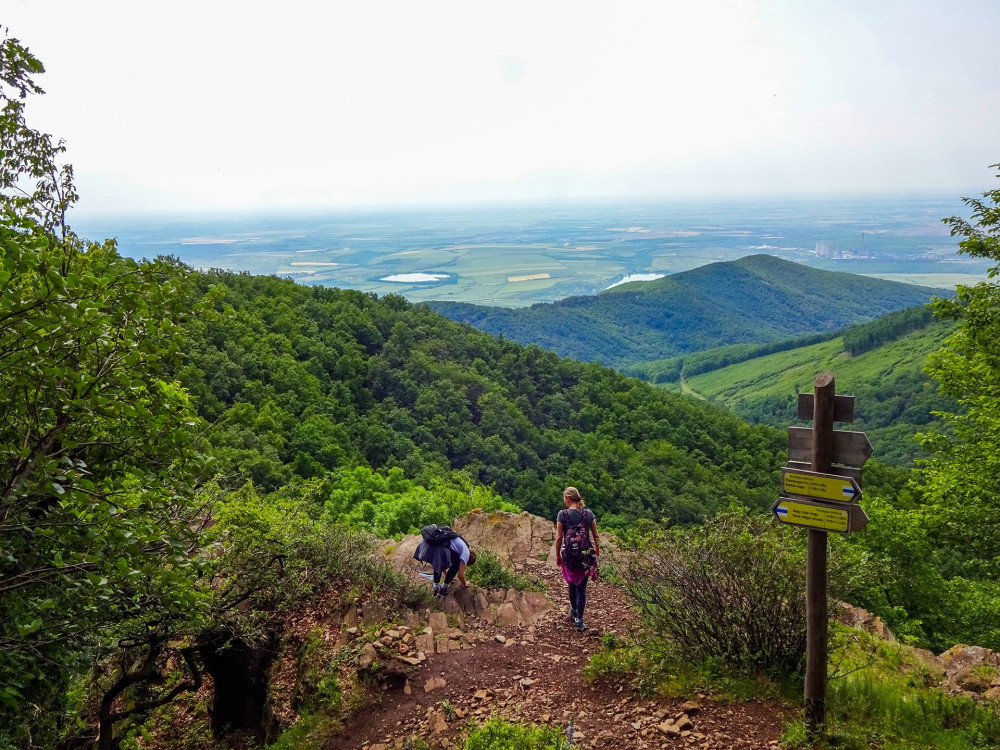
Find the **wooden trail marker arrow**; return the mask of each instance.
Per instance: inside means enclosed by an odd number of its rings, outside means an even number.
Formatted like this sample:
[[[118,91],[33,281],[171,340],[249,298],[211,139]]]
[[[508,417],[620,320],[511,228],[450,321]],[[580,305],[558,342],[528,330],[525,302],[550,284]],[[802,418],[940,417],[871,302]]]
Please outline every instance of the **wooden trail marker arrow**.
[[[784,494],[814,499],[828,500],[840,503],[850,503],[860,501],[862,495],[860,486],[853,478],[786,467],[781,467],[781,489]]]
[[[832,434],[832,449],[831,462],[859,467],[863,465],[873,452],[873,448],[865,433],[861,432],[834,430]],[[787,428],[789,437],[788,446],[788,457],[790,461],[811,461],[813,448],[813,429],[806,427],[791,427]]]
[[[834,403],[833,422],[854,422],[854,397],[849,395],[834,395]],[[797,404],[797,418],[804,420],[812,420],[814,415],[814,393],[799,393]]]

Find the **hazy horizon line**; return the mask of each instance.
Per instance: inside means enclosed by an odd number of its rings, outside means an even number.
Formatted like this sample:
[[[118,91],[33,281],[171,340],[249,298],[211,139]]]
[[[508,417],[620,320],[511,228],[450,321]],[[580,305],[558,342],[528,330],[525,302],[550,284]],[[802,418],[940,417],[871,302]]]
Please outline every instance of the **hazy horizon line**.
[[[790,202],[812,203],[824,201],[908,201],[925,200],[962,202],[965,197],[979,197],[986,191],[982,188],[957,193],[928,190],[896,191],[837,191],[810,193],[790,193],[778,192],[770,194],[728,193],[660,196],[648,195],[565,198],[518,198],[472,199],[465,201],[420,201],[292,206],[285,205],[187,207],[174,207],[159,209],[89,210],[81,206],[74,206],[69,217],[71,226],[74,219],[147,218],[234,216],[254,214],[265,217],[427,212],[441,212],[514,208],[530,208],[553,209],[569,207],[652,207],[656,204],[673,205],[705,205],[723,202],[745,205]]]

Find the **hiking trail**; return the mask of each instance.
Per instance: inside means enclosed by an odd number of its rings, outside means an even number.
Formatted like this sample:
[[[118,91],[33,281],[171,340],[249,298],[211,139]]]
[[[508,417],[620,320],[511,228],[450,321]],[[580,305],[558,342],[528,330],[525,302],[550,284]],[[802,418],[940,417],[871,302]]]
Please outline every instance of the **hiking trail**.
[[[417,737],[433,748],[461,748],[470,724],[496,716],[520,724],[543,724],[564,730],[572,724],[572,747],[646,750],[654,748],[699,748],[706,750],[776,749],[787,709],[770,702],[720,704],[701,693],[686,700],[639,696],[625,678],[603,678],[591,685],[581,675],[591,656],[602,648],[602,633],[612,633],[625,638],[633,617],[619,588],[601,581],[589,583],[585,632],[577,632],[569,616],[566,589],[560,570],[548,564],[531,565],[531,574],[543,581],[554,608],[541,615],[533,625],[497,625],[469,616],[463,629],[439,627],[445,618],[438,615],[439,632],[433,632],[435,653],[427,652],[425,660],[407,670],[408,678],[384,690],[380,704],[367,707],[348,722],[344,733],[325,744],[325,750],[385,750],[410,747]]]

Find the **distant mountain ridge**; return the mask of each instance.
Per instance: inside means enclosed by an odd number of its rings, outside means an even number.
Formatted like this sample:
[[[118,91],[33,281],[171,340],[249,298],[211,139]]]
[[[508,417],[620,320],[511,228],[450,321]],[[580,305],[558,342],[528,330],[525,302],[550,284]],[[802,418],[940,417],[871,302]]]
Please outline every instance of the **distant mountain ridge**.
[[[764,254],[708,265],[655,280],[623,284],[593,296],[583,296],[516,309],[447,302],[428,302],[429,308],[452,319],[522,343],[533,343],[567,357],[618,367],[737,343],[763,343],[824,331],[829,331],[880,317],[888,312],[926,302],[943,293],[939,290],[852,274],[820,270]]]

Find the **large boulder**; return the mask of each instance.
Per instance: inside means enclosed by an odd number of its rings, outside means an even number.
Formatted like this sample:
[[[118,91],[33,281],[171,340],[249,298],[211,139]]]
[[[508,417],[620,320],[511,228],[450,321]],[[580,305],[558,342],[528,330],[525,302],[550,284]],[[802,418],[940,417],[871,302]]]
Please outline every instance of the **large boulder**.
[[[953,679],[960,674],[972,668],[983,666],[995,668],[1000,668],[1000,654],[984,647],[959,644],[938,655],[949,679]]]
[[[983,647],[959,644],[942,653],[939,659],[945,670],[948,682],[955,688],[968,693],[981,694],[992,700],[1000,699],[1000,654]]]
[[[548,556],[555,537],[554,523],[529,513],[493,512],[474,511],[455,520],[452,527],[463,536],[473,549],[487,549],[495,553],[502,560],[512,565],[522,564],[530,560],[545,560]],[[406,535],[401,541],[387,540],[380,543],[383,554],[396,567],[402,569],[421,569],[426,567],[412,558],[421,540],[420,534]]]
[[[454,528],[475,548],[485,548],[495,553],[503,560],[513,564],[522,564],[527,560],[543,560],[548,557],[555,534],[554,524],[549,520],[524,512],[517,514],[509,512],[490,512],[474,511],[455,520]]]
[[[380,547],[386,559],[396,568],[404,571],[411,570],[430,569],[427,565],[414,559],[413,555],[421,540],[421,536],[417,534],[405,536],[401,541],[389,540],[381,542]]]

